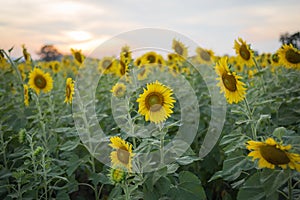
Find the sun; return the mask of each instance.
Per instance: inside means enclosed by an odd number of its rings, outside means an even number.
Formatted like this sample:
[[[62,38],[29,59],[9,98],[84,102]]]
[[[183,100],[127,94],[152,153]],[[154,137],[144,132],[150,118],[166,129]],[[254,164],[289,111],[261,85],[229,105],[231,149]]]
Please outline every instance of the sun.
[[[65,34],[73,40],[80,42],[92,39],[92,35],[88,32],[84,31],[69,31]]]

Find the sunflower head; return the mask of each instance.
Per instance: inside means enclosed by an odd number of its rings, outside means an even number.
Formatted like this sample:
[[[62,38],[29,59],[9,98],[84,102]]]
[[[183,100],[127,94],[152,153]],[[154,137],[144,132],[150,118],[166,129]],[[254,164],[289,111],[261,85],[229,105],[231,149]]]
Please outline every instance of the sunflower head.
[[[29,89],[27,84],[25,84],[23,85],[24,95],[24,103],[27,108],[29,105]]]
[[[125,84],[121,83],[118,83],[114,85],[111,91],[114,96],[119,98],[124,96],[126,91],[126,87]]]
[[[172,47],[176,54],[177,54],[184,58],[187,58],[187,53],[188,55],[187,49],[183,43],[177,40],[173,39],[172,43]]]
[[[121,59],[117,64],[117,67],[116,72],[117,76],[122,77],[128,74],[128,64]]]
[[[134,154],[132,152],[132,145],[124,140],[117,136],[109,138],[111,142],[109,145],[116,151],[112,151],[110,155],[113,167],[114,166],[119,166],[123,167],[129,171],[131,171],[132,167],[132,158]]]
[[[170,117],[173,112],[172,109],[174,106],[175,99],[172,96],[173,93],[171,89],[157,81],[156,82],[148,84],[147,83],[147,87],[142,94],[141,93],[137,101],[139,104],[139,108],[138,112],[142,115],[145,116],[145,120],[148,121],[150,120],[151,122],[158,123],[164,122],[168,117]]]
[[[36,67],[30,72],[29,77],[29,81],[28,83],[30,88],[32,88],[39,96],[40,91],[42,91],[46,93],[51,91],[53,87],[53,80],[49,73],[46,73],[44,72],[40,69]]]
[[[151,72],[149,68],[144,66],[142,66],[138,71],[138,72],[137,76],[138,80],[144,80],[149,76],[147,75]]]
[[[117,60],[113,57],[103,57],[99,63],[98,68],[98,69],[100,72],[101,73],[107,74],[116,72],[117,66]]]
[[[234,42],[234,48],[238,57],[238,58],[242,64],[244,64],[250,67],[254,65],[254,61],[253,60],[254,54],[250,47],[251,46],[247,44],[246,41],[245,41],[240,38],[238,38],[238,42],[236,39]]]
[[[135,59],[134,62],[134,66],[139,67],[143,66],[142,65],[142,57],[139,57]]]
[[[128,65],[130,62],[132,58],[132,54],[130,50],[129,46],[126,45],[122,47],[120,54],[120,60],[126,64]]]
[[[204,49],[200,47],[199,46],[196,50],[197,55],[196,58],[199,63],[209,64],[213,62],[214,60],[214,52],[212,50]]]
[[[26,63],[30,63],[31,61],[31,56],[28,52],[24,44],[22,46],[23,51],[22,51],[24,58],[26,62]]]
[[[81,52],[81,50],[76,50],[71,48],[71,51],[76,63],[80,65],[82,65],[84,61],[85,57],[84,56]]]
[[[300,50],[296,49],[292,44],[284,44],[278,51],[277,50],[280,63],[281,64],[287,68],[289,68],[300,69]]]
[[[142,65],[147,65],[152,66],[157,63],[158,55],[156,52],[152,51],[151,51],[149,52],[148,52],[142,55],[141,62]]]
[[[67,78],[66,83],[65,95],[65,99],[64,102],[66,103],[70,103],[71,105],[73,97],[74,93],[74,80],[73,82],[72,78]]]
[[[126,177],[126,169],[123,168],[125,167],[117,167],[115,168],[111,168],[110,171],[109,175],[108,175],[112,183],[114,183],[114,184],[122,182]]]
[[[245,93],[246,88],[245,87],[244,88],[245,84],[239,80],[243,78],[239,76],[234,72],[230,72],[228,65],[227,57],[222,57],[216,65],[215,70],[218,76],[220,76],[216,79],[221,81],[217,85],[221,88],[221,92],[224,92],[228,103],[232,104],[232,102],[237,103],[243,100],[245,97],[246,91]]]
[[[300,156],[299,154],[291,153],[287,152],[293,147],[291,145],[287,145],[285,146],[281,144],[276,142],[273,138],[269,138],[262,142],[256,141],[252,141],[252,140],[247,142],[247,149],[251,151],[247,156],[252,157],[252,160],[259,159],[258,164],[259,168],[268,168],[273,169],[277,166],[286,169],[288,165],[291,169],[295,169],[300,172]]]

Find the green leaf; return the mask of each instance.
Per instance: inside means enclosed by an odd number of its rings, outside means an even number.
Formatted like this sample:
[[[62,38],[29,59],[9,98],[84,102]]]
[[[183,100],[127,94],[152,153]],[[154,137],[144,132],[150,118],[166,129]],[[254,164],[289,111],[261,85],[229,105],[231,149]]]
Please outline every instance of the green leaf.
[[[275,129],[272,134],[274,135],[272,136],[274,136],[281,140],[282,139],[282,135],[283,137],[287,132],[286,128],[282,127],[279,127]]]
[[[181,171],[179,175],[179,183],[176,187],[170,188],[172,189],[168,193],[172,200],[173,199],[177,200],[188,199],[196,199],[205,200],[206,198],[205,192],[198,177],[192,173],[188,171]]]
[[[70,198],[67,192],[62,190],[58,191],[58,192],[56,196],[56,199],[65,200],[69,200]]]
[[[109,195],[108,200],[123,199],[121,198],[122,196],[121,197],[122,193],[122,189],[121,187],[117,185],[117,186],[113,188]]]
[[[60,150],[65,151],[71,151],[75,149],[80,143],[80,139],[79,138],[75,138],[77,139],[67,141],[67,142],[63,144],[60,148]]]
[[[278,199],[278,194],[277,190],[284,184],[287,182],[289,175],[288,171],[280,170],[265,169],[261,171],[263,172],[257,172],[250,177],[240,189],[238,193],[237,199],[240,200],[248,199],[253,200],[258,199],[256,200],[263,199]]]
[[[176,160],[177,163],[181,165],[187,165],[193,163],[195,161],[197,161],[201,159],[197,156],[184,156],[182,157],[181,157],[177,159]]]
[[[260,180],[260,176],[259,173],[255,173],[246,181],[244,185],[239,191],[237,196],[237,200],[246,200],[244,199],[251,200],[257,200],[264,199],[265,195],[265,193],[263,187],[260,183],[259,178]]]
[[[9,53],[13,50],[14,46],[12,46],[8,51]]]
[[[222,177],[225,180],[229,181],[233,181],[235,180],[241,175],[242,171],[249,170],[255,167],[253,163],[254,162],[249,161],[249,160],[245,154],[244,156],[242,151],[235,151],[224,161],[222,171],[217,172],[213,175],[209,181],[211,181]]]
[[[260,180],[263,184],[264,188],[266,192],[266,196],[269,196],[281,186],[287,182],[289,177],[289,172],[285,170],[278,170],[264,169],[260,175],[261,175]]]

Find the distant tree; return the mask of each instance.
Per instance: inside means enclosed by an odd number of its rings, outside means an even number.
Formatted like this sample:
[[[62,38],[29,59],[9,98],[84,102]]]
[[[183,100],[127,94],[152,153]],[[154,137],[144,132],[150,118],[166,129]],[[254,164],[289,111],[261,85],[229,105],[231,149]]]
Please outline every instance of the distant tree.
[[[297,32],[291,35],[288,33],[281,34],[279,40],[282,44],[291,44],[295,47],[299,49],[300,49],[300,32]]]
[[[54,45],[46,45],[42,46],[40,51],[36,54],[40,55],[41,60],[46,61],[60,60],[62,56],[62,54],[58,51]]]

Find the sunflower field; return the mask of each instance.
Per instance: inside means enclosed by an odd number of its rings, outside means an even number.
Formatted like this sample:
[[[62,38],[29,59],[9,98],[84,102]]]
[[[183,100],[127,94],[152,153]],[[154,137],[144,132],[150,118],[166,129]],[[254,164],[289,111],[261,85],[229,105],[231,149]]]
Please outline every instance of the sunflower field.
[[[106,55],[99,58],[83,55],[82,50],[73,49],[59,60],[47,61],[33,60],[25,45],[22,46],[23,56],[16,59],[9,56],[14,49],[5,50],[1,49],[0,56],[0,199],[91,199],[162,200],[173,199],[177,200],[202,199],[212,200],[279,199],[300,199],[300,50],[290,45],[286,44],[270,53],[257,53],[252,48],[256,44],[250,44],[240,37],[232,42],[236,55],[218,56],[212,50],[199,47],[192,49],[177,38],[172,38],[171,51],[164,53],[154,50],[146,50],[136,55],[131,46],[123,44],[117,55]]]

